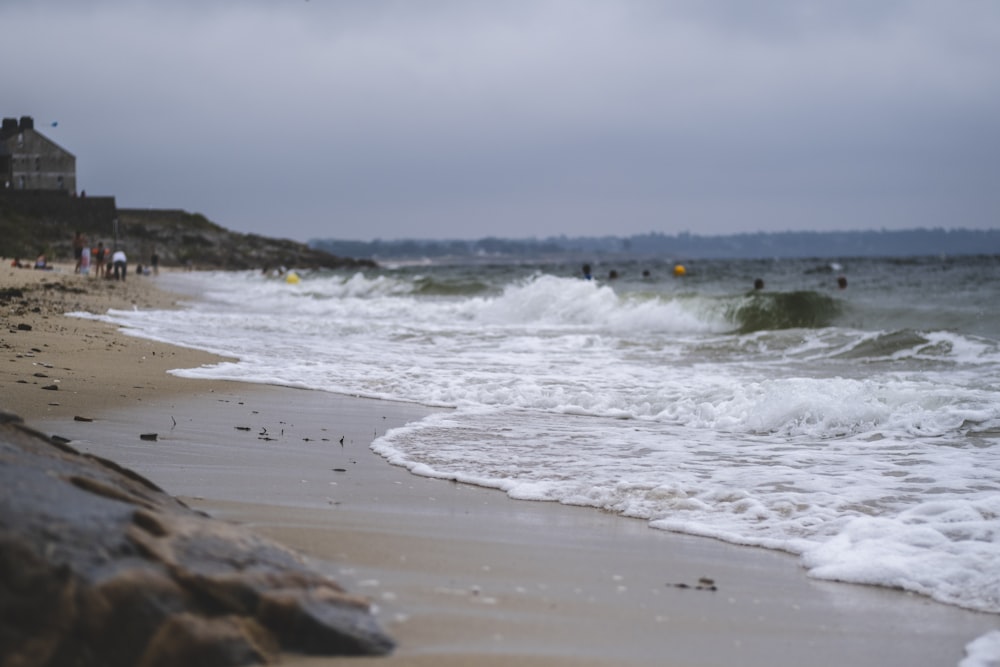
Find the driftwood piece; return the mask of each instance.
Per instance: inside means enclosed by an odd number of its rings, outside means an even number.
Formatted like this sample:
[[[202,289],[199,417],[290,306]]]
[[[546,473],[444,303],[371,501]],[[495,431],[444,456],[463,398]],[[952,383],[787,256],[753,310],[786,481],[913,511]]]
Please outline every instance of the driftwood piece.
[[[18,417],[0,411],[0,667],[19,665],[82,666],[240,665],[271,662],[281,650],[332,655],[372,655],[390,652],[394,643],[377,625],[367,601],[350,594],[296,553],[239,526],[206,517],[173,498],[137,474],[100,458],[81,454],[25,426]]]

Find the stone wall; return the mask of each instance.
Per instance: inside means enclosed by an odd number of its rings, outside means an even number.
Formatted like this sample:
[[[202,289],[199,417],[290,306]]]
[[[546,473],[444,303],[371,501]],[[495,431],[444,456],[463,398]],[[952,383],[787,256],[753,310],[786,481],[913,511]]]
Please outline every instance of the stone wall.
[[[73,257],[72,240],[74,232],[78,230],[84,233],[93,244],[102,239],[108,246],[114,237],[114,221],[117,215],[115,197],[75,197],[60,191],[34,191],[0,190],[0,257],[33,257],[42,251],[52,259],[69,259]]]
[[[9,204],[24,215],[39,219],[45,219],[75,225],[83,232],[92,232],[111,233],[112,223],[117,214],[115,197],[77,197],[61,191],[29,191],[9,190],[0,192],[0,204]]]

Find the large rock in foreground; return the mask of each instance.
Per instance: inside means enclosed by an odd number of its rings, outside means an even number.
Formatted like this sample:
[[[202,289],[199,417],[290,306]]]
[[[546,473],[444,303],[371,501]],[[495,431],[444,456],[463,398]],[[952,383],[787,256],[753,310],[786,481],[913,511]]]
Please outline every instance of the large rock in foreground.
[[[392,649],[392,641],[379,628],[366,601],[352,596],[293,552],[240,527],[198,514],[134,473],[102,459],[81,454],[26,427],[18,417],[0,411],[0,665],[90,666],[242,665],[269,662],[282,650],[333,655],[385,654]]]

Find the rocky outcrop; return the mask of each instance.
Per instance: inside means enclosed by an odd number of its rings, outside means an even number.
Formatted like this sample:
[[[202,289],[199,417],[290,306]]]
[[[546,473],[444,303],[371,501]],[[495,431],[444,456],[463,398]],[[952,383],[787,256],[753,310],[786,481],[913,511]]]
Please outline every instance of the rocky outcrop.
[[[337,256],[292,240],[234,232],[212,222],[202,215],[177,209],[117,209],[114,197],[71,197],[65,192],[43,191],[16,191],[0,189],[0,257],[18,257],[31,263],[38,254],[46,254],[49,260],[72,261],[74,232],[81,231],[94,248],[101,241],[110,249],[116,240],[128,255],[130,265],[147,265],[156,253],[160,266],[193,268],[204,270],[240,270],[284,267],[302,269],[358,269],[376,266],[374,262]]]
[[[159,209],[118,209],[120,229],[131,252],[130,261],[147,264],[152,254],[157,253],[161,265],[232,270],[275,268],[281,266],[296,268],[356,269],[375,266],[371,260],[356,260],[334,255],[291,240],[232,232],[198,215],[179,210]]]
[[[26,427],[16,416],[0,412],[0,665],[87,666],[245,665],[271,662],[280,651],[335,655],[387,654],[393,642],[378,626],[365,600],[351,595],[300,556],[241,527],[207,517],[188,508],[140,476],[109,461],[79,453]]]

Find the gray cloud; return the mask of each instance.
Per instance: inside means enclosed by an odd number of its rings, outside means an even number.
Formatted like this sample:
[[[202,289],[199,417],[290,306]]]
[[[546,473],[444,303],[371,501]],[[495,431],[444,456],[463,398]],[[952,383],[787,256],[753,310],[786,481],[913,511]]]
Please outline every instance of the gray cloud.
[[[0,59],[20,65],[5,75],[4,115],[32,114],[40,124],[58,119],[49,136],[78,155],[81,188],[117,195],[122,205],[188,207],[234,229],[296,237],[460,237],[691,231],[719,233],[766,229],[827,229],[932,226],[996,227],[1000,176],[1000,6],[984,2],[712,2],[427,2],[177,2],[166,5],[103,0],[97,3],[24,3],[0,6],[0,24],[11,27],[0,44]]]

